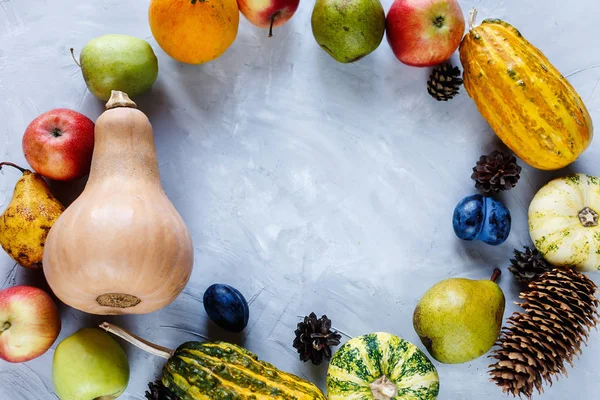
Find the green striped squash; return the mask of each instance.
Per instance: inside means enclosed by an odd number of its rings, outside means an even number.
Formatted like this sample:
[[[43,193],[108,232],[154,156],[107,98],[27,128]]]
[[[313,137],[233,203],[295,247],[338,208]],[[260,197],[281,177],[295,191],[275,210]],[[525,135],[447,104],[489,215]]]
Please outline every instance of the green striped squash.
[[[431,400],[436,399],[439,392],[439,379],[435,367],[423,352],[410,342],[388,333],[373,333],[354,338],[343,345],[332,357],[328,371],[326,382],[329,400]]]
[[[178,396],[183,400],[244,400],[248,399],[313,400],[325,400],[323,393],[313,384],[296,376],[279,370],[269,363],[258,360],[257,356],[245,349],[236,345],[224,342],[203,343],[197,342],[188,342],[181,345],[169,359],[164,368],[162,382],[174,395]]]

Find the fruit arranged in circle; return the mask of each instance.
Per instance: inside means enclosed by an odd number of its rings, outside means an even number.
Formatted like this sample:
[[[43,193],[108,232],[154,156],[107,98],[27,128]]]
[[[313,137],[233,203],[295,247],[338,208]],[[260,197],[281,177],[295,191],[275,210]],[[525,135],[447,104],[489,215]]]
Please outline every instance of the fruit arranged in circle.
[[[108,34],[89,41],[82,50],[80,57],[80,63],[84,79],[90,92],[100,99],[106,101],[110,98],[112,90],[126,92],[133,98],[149,90],[157,79],[158,73],[158,61],[150,45],[146,41],[132,36],[116,34]]]
[[[439,377],[434,366],[424,353],[413,344],[389,333],[373,333],[354,338],[345,343],[332,357],[327,374],[326,383],[329,400],[363,399],[368,400],[386,400],[399,399],[432,400],[436,399],[439,392]]]
[[[142,349],[157,356],[168,359],[163,369],[162,382],[172,395],[182,399],[212,399],[299,400],[327,400],[322,392],[313,384],[301,378],[275,368],[272,364],[259,360],[255,354],[239,346],[224,342],[203,343],[199,342],[185,342],[175,350],[165,348],[145,341],[112,324],[104,322],[99,327],[116,335]]]
[[[149,22],[152,33],[157,42],[166,53],[177,61],[192,64],[202,64],[220,57],[232,44],[237,36],[239,23],[239,10],[236,0],[151,0],[149,8]]]
[[[374,51],[382,41],[385,29],[385,13],[379,0],[317,0],[313,10],[311,20],[312,32],[318,44],[332,57],[336,60],[343,63],[349,63],[357,61]]]
[[[247,301],[241,293],[236,289],[228,285],[222,284],[212,284],[205,292],[203,298],[203,305],[210,319],[223,329],[234,332],[240,332],[247,326],[249,317],[249,309]]]
[[[388,42],[399,61],[408,65],[420,67],[434,66],[448,60],[457,49],[463,37],[465,29],[465,22],[462,10],[457,0],[395,0],[387,14],[386,23],[386,33]]]
[[[23,174],[15,186],[11,200],[7,207],[0,217],[0,244],[13,260],[25,268],[42,268],[44,248],[48,232],[65,208],[52,194],[48,185],[42,176],[8,162],[1,162],[0,167],[9,166],[19,169]]]
[[[42,355],[49,349],[59,335],[61,328],[61,319],[56,305],[47,293],[40,289],[28,286],[14,286],[0,291],[0,358],[6,361],[14,363],[26,362]]]
[[[560,169],[575,161],[591,142],[593,131],[592,120],[581,98],[572,86],[550,62],[542,52],[528,42],[516,28],[499,19],[484,20],[480,26],[473,27],[474,13],[470,19],[470,30],[460,45],[460,57],[464,70],[463,76],[465,89],[475,102],[480,112],[501,140],[521,159],[535,168],[546,170]]]
[[[129,382],[130,370],[127,355],[117,341],[105,332],[95,328],[84,328],[63,340],[57,347],[55,351],[52,366],[52,377],[56,393],[60,400],[93,400],[102,399],[110,400],[118,398],[125,390]]]
[[[286,23],[295,13],[299,5],[299,0],[237,0],[240,11],[250,23],[260,28],[269,28],[269,37],[273,36],[272,32],[274,27],[280,26]]]
[[[500,333],[505,306],[505,297],[501,289],[495,282],[501,272],[497,269],[489,280],[475,280],[460,278],[452,278],[439,282],[428,290],[419,301],[413,315],[413,325],[416,332],[432,356],[437,360],[443,363],[452,364],[468,362],[485,354],[495,343]]]
[[[55,109],[44,113],[35,118],[27,127],[22,140],[22,147],[26,160],[36,172],[50,179],[64,181],[80,178],[89,173],[94,145],[94,123],[86,116],[73,110],[65,109]]]
[[[453,218],[453,227],[456,235],[461,239],[469,241],[474,240],[479,240],[491,245],[498,245],[504,242],[508,238],[511,227],[511,216],[509,211],[501,202],[490,197],[486,197],[481,195],[473,195],[465,198],[459,202],[454,211]]]
[[[166,195],[161,184],[152,127],[148,119],[124,93],[114,92],[105,112],[97,119],[95,145],[90,175],[83,193],[70,205],[54,224],[47,237],[43,260],[46,279],[56,296],[71,307],[93,314],[146,314],[162,308],[174,301],[184,288],[191,274],[193,262],[193,248],[191,238],[185,223]]]
[[[578,173],[553,180],[540,189],[531,201],[528,212],[530,236],[537,249],[546,260],[556,266],[571,266],[582,271],[600,271],[600,228],[599,224],[600,202],[600,178],[584,174]]]

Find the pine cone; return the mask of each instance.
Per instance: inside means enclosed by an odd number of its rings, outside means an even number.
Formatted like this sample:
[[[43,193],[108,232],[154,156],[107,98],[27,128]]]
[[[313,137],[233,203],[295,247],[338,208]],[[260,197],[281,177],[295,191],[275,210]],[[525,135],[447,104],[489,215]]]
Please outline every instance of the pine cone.
[[[531,247],[525,246],[523,251],[521,251],[514,249],[514,259],[510,259],[511,265],[509,268],[518,282],[524,284],[528,284],[532,281],[536,280],[541,275],[546,272],[550,271],[555,268],[545,260],[535,247],[532,251]]]
[[[174,395],[165,387],[160,379],[158,379],[154,382],[149,382],[148,385],[149,391],[145,391],[145,398],[148,400],[181,400],[179,397]]]
[[[475,187],[485,194],[496,193],[513,188],[517,183],[520,177],[521,168],[516,162],[516,157],[504,154],[503,152],[496,150],[488,155],[482,155],[473,170],[472,179],[476,181]]]
[[[599,302],[595,295],[598,287],[586,276],[570,269],[556,269],[545,273],[537,280],[529,284],[529,291],[521,293],[519,297],[525,301],[519,304],[525,311],[514,313],[508,320],[509,326],[503,328],[496,348],[490,357],[498,361],[490,367],[491,381],[501,387],[506,394],[531,399],[534,391],[542,393],[544,384],[552,384],[552,379],[558,375],[567,374],[565,363],[573,364],[573,357],[581,353],[581,345],[588,339],[588,331],[598,323],[598,310]]]
[[[309,316],[304,318],[303,322],[298,323],[295,333],[296,336],[292,345],[298,350],[300,360],[305,362],[311,360],[313,364],[318,365],[323,361],[323,358],[330,359],[332,354],[330,346],[338,346],[340,343],[341,335],[335,331],[331,332],[331,321],[324,315],[318,320],[315,313],[311,313]]]
[[[463,80],[460,78],[461,70],[457,67],[453,67],[451,63],[447,62],[434,67],[427,84],[428,93],[438,101],[446,101],[452,98],[459,93],[459,87],[463,84]]]

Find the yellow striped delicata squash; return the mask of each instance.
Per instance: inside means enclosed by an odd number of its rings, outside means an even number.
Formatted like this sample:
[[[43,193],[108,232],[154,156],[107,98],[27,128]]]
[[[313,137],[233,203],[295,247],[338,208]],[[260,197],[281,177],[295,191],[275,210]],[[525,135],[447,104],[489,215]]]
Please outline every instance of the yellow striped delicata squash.
[[[530,236],[538,251],[544,256],[547,261],[556,266],[570,266],[582,271],[600,271],[600,227],[599,223],[600,203],[600,178],[580,173],[556,179],[551,181],[539,190],[530,203],[528,215]]]
[[[388,333],[373,333],[354,338],[343,345],[333,356],[328,369],[326,383],[329,400],[433,400],[437,398],[439,391],[439,379],[436,369],[426,355],[410,342]]]
[[[99,327],[121,338],[150,353],[168,359],[163,369],[162,383],[171,393],[183,400],[326,400],[324,394],[313,384],[296,376],[279,370],[269,363],[258,360],[257,356],[242,347],[227,342],[186,342],[174,350],[152,344],[114,325],[104,322]]]
[[[500,139],[518,156],[533,167],[544,170],[555,170],[566,166],[576,160],[591,142],[593,134],[592,120],[581,98],[572,86],[550,62],[542,52],[527,41],[516,28],[499,19],[486,19],[479,26],[473,27],[476,10],[472,10],[469,22],[470,30],[463,39],[459,49],[461,62],[464,69],[463,78],[466,91],[475,102],[480,112]]]

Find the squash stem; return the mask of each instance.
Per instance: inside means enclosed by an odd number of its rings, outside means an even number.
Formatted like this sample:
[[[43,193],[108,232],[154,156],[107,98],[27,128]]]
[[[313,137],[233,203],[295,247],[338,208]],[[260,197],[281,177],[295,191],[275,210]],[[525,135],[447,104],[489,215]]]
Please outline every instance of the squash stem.
[[[163,358],[168,359],[174,354],[174,350],[163,347],[147,341],[119,327],[107,322],[103,322],[98,326],[102,329],[120,338],[149,353]]]
[[[494,269],[493,273],[490,279],[492,282],[496,282],[496,281],[501,274],[501,270],[497,268],[495,269]]]
[[[0,168],[1,170],[3,166],[9,166],[13,167],[17,169],[23,173],[25,173],[27,170],[11,162],[0,162]]]
[[[120,91],[112,90],[110,98],[106,104],[106,109],[109,110],[115,108],[123,107],[132,108],[137,108],[136,103],[132,101],[126,93]]]
[[[469,30],[472,30],[476,21],[477,14],[478,12],[476,8],[472,8],[469,14],[468,22],[469,26]]]

